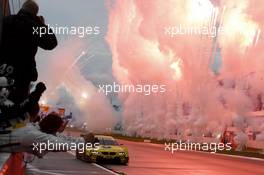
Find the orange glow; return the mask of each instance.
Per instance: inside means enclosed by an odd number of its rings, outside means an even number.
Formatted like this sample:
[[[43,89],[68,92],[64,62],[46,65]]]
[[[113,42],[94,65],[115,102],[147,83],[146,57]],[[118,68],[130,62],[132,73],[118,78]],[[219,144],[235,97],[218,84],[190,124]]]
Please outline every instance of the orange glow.
[[[238,12],[234,12],[230,14],[226,20],[225,26],[229,26],[224,28],[226,29],[225,35],[226,35],[232,39],[236,39],[240,41],[241,46],[249,46],[253,44],[253,40],[255,36],[257,31],[258,31],[258,27],[255,23],[251,21],[246,19],[245,16],[242,15]]]
[[[87,99],[88,98],[88,94],[85,92],[84,91],[81,95],[81,96],[83,99]]]

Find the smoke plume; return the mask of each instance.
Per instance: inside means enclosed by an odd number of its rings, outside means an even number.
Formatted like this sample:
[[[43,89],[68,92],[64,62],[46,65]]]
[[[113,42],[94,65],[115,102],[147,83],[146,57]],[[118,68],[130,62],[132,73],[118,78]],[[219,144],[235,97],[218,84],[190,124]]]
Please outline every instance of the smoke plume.
[[[123,125],[127,134],[134,135],[154,136],[161,138],[168,137],[173,134],[187,135],[191,133],[194,137],[199,137],[206,133],[210,133],[215,136],[222,132],[227,126],[231,125],[235,116],[245,116],[255,108],[256,97],[263,94],[263,73],[262,58],[263,42],[261,38],[261,33],[264,21],[261,15],[264,7],[259,5],[259,1],[235,0],[210,1],[206,0],[157,0],[153,1],[131,0],[118,0],[113,4],[109,5],[109,26],[107,38],[113,57],[113,74],[120,84],[158,84],[166,85],[166,94],[153,94],[146,96],[139,93],[120,93],[119,97],[123,103]],[[210,34],[190,33],[190,28],[197,28],[206,26],[215,27]],[[185,28],[184,34],[179,33],[180,27]],[[212,65],[217,60],[221,60],[221,64]]]

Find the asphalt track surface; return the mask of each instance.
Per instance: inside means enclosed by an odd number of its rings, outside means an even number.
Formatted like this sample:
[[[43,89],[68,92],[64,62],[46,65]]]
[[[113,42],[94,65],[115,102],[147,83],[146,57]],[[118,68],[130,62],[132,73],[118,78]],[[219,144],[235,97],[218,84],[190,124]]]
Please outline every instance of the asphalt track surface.
[[[95,164],[92,164],[80,161],[81,160],[76,160],[74,156],[66,152],[62,153],[50,153],[46,155],[44,159],[38,159],[36,158],[33,163],[27,165],[26,175],[112,175],[115,173],[112,173],[102,167],[99,166]]]
[[[264,161],[254,159],[242,158],[198,152],[178,151],[173,154],[164,150],[164,146],[150,143],[140,143],[121,140],[121,143],[128,147],[130,156],[130,161],[127,166],[117,165],[102,165],[105,167],[112,170],[117,173],[111,172],[98,165],[84,162],[75,159],[74,155],[67,153],[50,153],[43,159],[36,159],[33,163],[28,166],[27,175],[88,175],[92,174],[105,175],[121,173],[121,172],[128,175],[264,175]]]
[[[107,165],[107,167],[116,171],[124,173],[130,175],[264,175],[264,161],[256,159],[241,158],[230,156],[215,154],[200,152],[177,151],[173,154],[164,150],[164,145],[160,145],[148,143],[140,143],[125,141],[119,141],[129,148],[130,156],[130,161],[128,166]]]

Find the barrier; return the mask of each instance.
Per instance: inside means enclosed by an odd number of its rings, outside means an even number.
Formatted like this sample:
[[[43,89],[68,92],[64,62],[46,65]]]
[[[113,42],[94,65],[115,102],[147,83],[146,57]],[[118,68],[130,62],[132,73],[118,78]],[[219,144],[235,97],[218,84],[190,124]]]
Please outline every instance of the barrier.
[[[2,175],[2,173],[4,170],[5,169],[4,166],[6,162],[10,156],[10,154],[8,153],[0,153],[0,175]]]
[[[25,175],[25,168],[23,160],[23,153],[12,153],[6,161],[1,168],[0,175]]]
[[[262,149],[264,150],[264,141],[254,141],[250,140],[247,142],[247,146],[251,148]]]

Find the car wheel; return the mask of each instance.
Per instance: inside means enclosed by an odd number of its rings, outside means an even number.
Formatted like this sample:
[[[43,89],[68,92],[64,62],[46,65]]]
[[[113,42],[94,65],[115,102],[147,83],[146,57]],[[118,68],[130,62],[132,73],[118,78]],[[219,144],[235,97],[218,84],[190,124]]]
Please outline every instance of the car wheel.
[[[121,160],[123,159],[120,159],[120,164],[123,165],[127,165],[128,163],[128,158],[124,158],[126,159]]]
[[[76,159],[80,159],[80,156],[78,150],[76,150]]]
[[[84,153],[80,153],[77,149],[76,154],[76,158],[80,160],[84,160],[84,155],[85,157]]]
[[[83,160],[87,162],[91,162],[91,158],[87,155],[84,153],[83,156]]]

